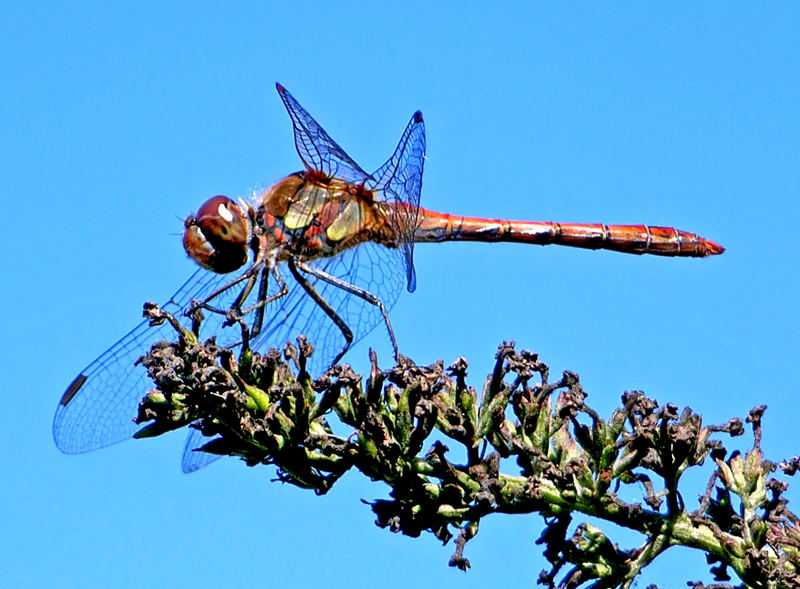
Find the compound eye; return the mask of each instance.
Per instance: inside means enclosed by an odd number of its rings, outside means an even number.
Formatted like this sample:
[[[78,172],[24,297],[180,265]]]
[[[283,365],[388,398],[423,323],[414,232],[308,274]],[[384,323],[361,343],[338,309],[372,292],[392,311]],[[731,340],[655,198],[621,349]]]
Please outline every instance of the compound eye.
[[[201,206],[196,215],[188,217],[185,222],[184,247],[188,254],[202,266],[219,273],[227,273],[239,268],[246,262],[249,225],[248,218],[237,203],[224,195],[218,195],[209,199]]]
[[[201,206],[195,218],[195,222],[210,240],[219,239],[239,243],[245,243],[247,239],[247,221],[238,204],[228,197],[220,195],[209,199]]]

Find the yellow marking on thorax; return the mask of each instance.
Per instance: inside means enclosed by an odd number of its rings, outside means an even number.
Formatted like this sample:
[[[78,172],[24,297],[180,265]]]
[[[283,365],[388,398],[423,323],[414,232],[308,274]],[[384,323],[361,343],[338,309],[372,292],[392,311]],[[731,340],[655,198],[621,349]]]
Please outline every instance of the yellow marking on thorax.
[[[326,234],[329,239],[336,242],[342,241],[343,239],[354,235],[361,230],[364,222],[364,217],[360,203],[356,199],[352,198],[347,200],[344,206],[336,217],[326,230]]]
[[[296,229],[308,226],[316,215],[324,205],[327,195],[326,191],[315,186],[311,185],[306,185],[301,189],[300,198],[292,202],[289,206],[286,213],[283,218],[284,225],[289,229]]]

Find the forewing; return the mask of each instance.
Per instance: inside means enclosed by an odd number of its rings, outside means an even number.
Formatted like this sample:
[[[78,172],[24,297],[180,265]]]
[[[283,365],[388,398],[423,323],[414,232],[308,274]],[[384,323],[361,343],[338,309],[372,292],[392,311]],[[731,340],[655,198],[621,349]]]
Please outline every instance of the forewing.
[[[405,260],[405,271],[408,291],[413,292],[416,286],[415,272],[413,262],[414,233],[416,228],[421,193],[426,144],[425,128],[422,113],[418,110],[411,118],[393,154],[372,176],[366,185],[382,194],[386,201],[396,204],[395,215],[392,219],[398,233],[403,238],[401,247]]]
[[[53,423],[53,435],[57,447],[66,453],[81,453],[101,448],[128,439],[141,427],[132,421],[137,415],[139,403],[146,392],[154,386],[143,367],[135,362],[146,353],[154,342],[161,340],[174,341],[178,335],[168,322],[151,327],[146,319],[140,323],[85,368],[70,386],[58,404]],[[199,268],[162,308],[179,318],[192,299],[203,299],[222,283],[231,280],[230,276],[214,274]],[[221,329],[223,317],[217,314],[207,314],[207,320],[203,323],[201,338],[217,333],[220,344],[234,343],[237,335],[236,329]],[[235,293],[231,293],[222,298],[231,300]]]
[[[277,83],[276,87],[292,121],[294,131],[296,148],[307,169],[311,171],[323,172],[329,178],[338,178],[361,184],[369,176],[324,130],[314,119],[283,86]]]

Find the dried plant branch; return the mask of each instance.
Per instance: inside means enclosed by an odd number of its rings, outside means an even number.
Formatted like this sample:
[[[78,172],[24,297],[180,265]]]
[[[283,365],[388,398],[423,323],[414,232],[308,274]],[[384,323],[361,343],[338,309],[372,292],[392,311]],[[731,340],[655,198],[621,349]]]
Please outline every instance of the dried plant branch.
[[[529,351],[516,352],[512,343],[502,344],[481,395],[466,383],[467,363],[461,358],[445,369],[441,363],[421,368],[404,359],[390,371],[381,371],[373,353],[371,373],[365,382],[346,365],[336,366],[314,381],[305,370],[313,348],[303,337],[280,353],[274,350],[262,356],[245,350],[237,357],[211,340],[202,343],[165,312],[151,305],[146,312],[153,322],[171,321],[179,335],[175,343],[158,342],[142,360],[156,386],[140,404],[138,437],[151,436],[191,424],[215,439],[202,448],[206,452],[241,457],[248,465],[275,464],[281,481],[323,494],[352,467],[391,486],[390,498],[369,502],[379,526],[414,537],[429,531],[445,543],[455,536],[455,550],[449,565],[465,570],[471,565],[464,555],[467,542],[476,535],[482,518],[493,513],[541,513],[546,524],[539,542],[551,569],[540,574],[538,582],[550,588],[629,587],[639,572],[670,546],[681,545],[704,550],[716,581],[729,581],[729,568],[749,587],[796,587],[800,585],[800,520],[786,508],[786,483],[769,477],[778,467],[789,476],[800,468],[798,457],[776,465],[764,459],[760,446],[764,405],[751,410],[746,420],[753,429],[753,446],[744,454],[727,451],[719,437],[741,436],[746,430],[738,417],[721,426],[704,425],[701,415],[671,404],[661,406],[640,392],[624,393],[621,406],[605,421],[588,405],[577,375],[568,371],[550,383],[548,367]],[[716,466],[694,512],[687,509],[680,490],[680,478],[687,469],[701,465],[708,457]],[[584,522],[571,529],[574,516],[590,515],[642,533],[642,545],[623,550],[596,527]],[[435,431],[465,450],[466,462],[451,461],[448,445],[428,440]],[[624,502],[617,494],[623,486],[641,490],[641,502]],[[337,420],[353,430],[346,438],[333,433],[330,420]]]

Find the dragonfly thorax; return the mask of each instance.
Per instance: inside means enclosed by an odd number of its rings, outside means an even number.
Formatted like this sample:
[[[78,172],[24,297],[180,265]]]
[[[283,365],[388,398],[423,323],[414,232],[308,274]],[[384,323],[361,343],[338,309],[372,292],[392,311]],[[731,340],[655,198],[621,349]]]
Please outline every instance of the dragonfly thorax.
[[[254,221],[256,228],[265,238],[265,250],[277,248],[279,261],[284,254],[304,260],[333,256],[366,241],[378,242],[389,247],[396,247],[397,235],[389,220],[389,212],[384,203],[376,202],[374,192],[356,184],[307,171],[293,174],[279,181],[259,197]]]
[[[220,195],[209,199],[201,206],[196,215],[190,216],[186,219],[183,240],[184,249],[190,257],[203,267],[220,274],[232,272],[247,263],[250,228],[250,220],[245,209],[230,198]]]

